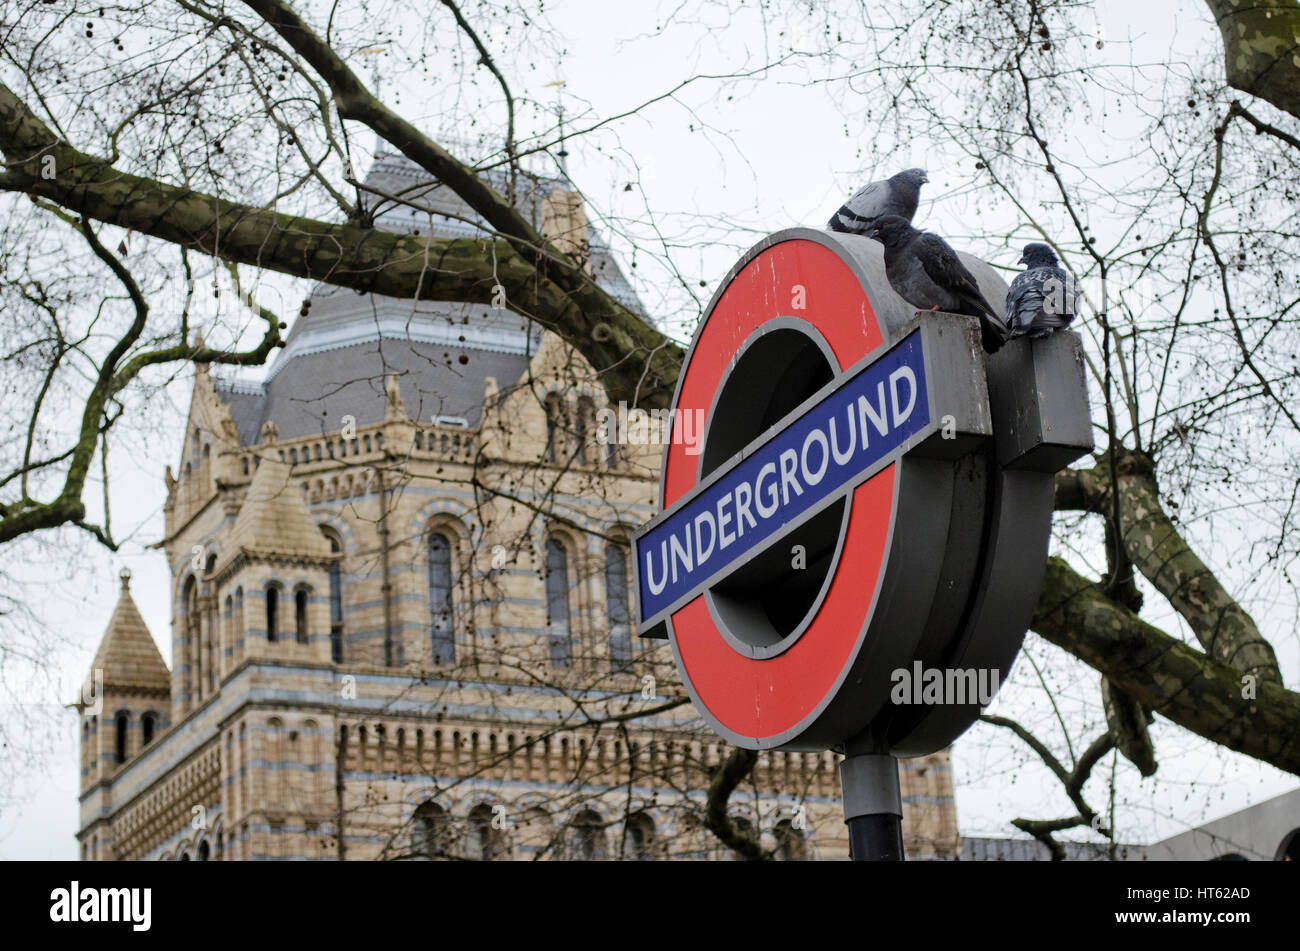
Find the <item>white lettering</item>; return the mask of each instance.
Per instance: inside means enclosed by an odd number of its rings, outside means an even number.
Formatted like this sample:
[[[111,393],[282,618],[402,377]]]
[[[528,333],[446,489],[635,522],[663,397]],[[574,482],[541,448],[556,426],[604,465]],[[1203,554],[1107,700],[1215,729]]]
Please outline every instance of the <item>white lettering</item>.
[[[731,522],[733,517],[731,513],[725,510],[725,506],[731,501],[731,495],[728,494],[719,499],[716,507],[717,511],[717,529],[720,549],[727,547],[736,540],[736,533],[727,531],[727,527]]]
[[[775,480],[770,484],[769,505],[763,505],[764,497],[763,480],[766,475],[776,476],[776,464],[767,462],[760,470],[755,483],[755,506],[760,516],[766,519],[774,514],[778,506],[778,488]]]
[[[694,520],[695,538],[695,562],[697,567],[702,565],[710,557],[718,538],[718,529],[711,511],[705,509],[698,514]],[[701,528],[703,523],[707,523],[709,530],[707,549],[701,537]]]
[[[890,376],[893,417],[894,426],[898,427],[909,417],[915,405],[917,394],[917,386],[915,376],[911,368],[904,365],[895,370]],[[908,383],[908,401],[905,408],[900,410],[899,399],[899,383],[900,379],[906,379]]]
[[[782,452],[779,457],[781,480],[781,492],[783,504],[789,505],[789,488],[793,488],[796,496],[802,495],[802,490],[795,478],[796,469],[798,465],[798,453],[793,449],[787,449]]]
[[[816,486],[825,475],[830,460],[829,449],[825,434],[818,429],[813,429],[804,440],[801,452],[801,470],[804,481],[808,486]],[[814,471],[809,469],[809,447],[816,443],[820,443],[821,455],[820,467]]]

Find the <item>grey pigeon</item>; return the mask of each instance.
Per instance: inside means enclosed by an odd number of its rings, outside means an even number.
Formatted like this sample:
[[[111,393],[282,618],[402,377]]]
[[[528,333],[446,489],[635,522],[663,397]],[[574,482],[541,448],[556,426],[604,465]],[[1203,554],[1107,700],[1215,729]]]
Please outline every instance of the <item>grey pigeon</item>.
[[[829,230],[862,235],[866,233],[882,217],[895,215],[911,221],[918,207],[920,187],[929,181],[924,169],[913,168],[902,171],[887,179],[870,183],[857,191],[831,218],[828,225]]]
[[[995,353],[1007,339],[1008,329],[981,293],[976,280],[962,263],[951,246],[938,235],[914,229],[903,217],[889,216],[879,220],[867,234],[884,244],[884,261],[890,286],[906,301],[921,310],[938,310],[980,318],[983,349],[988,353]]]
[[[1077,313],[1078,295],[1073,281],[1060,266],[1057,258],[1049,245],[1034,242],[1026,245],[1022,257],[1018,263],[1026,265],[1026,270],[1016,277],[1009,288],[1006,300],[1006,320],[1012,337],[1027,335],[1035,339],[1048,336],[1055,330],[1067,326]]]

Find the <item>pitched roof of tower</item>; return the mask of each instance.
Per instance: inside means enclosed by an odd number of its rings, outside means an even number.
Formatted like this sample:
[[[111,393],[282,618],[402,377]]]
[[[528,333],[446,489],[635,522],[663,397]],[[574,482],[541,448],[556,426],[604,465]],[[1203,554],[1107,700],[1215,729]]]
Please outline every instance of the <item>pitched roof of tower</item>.
[[[124,570],[121,575],[122,585],[118,601],[92,663],[92,672],[97,669],[103,670],[103,684],[116,687],[136,687],[170,689],[170,673],[146,624],[129,591],[130,572]]]
[[[291,480],[289,465],[267,454],[261,458],[234,523],[222,561],[227,561],[241,550],[250,554],[328,558],[331,554],[330,544],[309,514],[299,486]]]
[[[540,343],[541,331],[513,311],[462,302],[402,300],[320,284],[312,292],[310,307],[292,323],[284,346],[260,383],[213,381],[219,398],[227,406],[243,446],[257,444],[264,423],[275,421],[281,439],[338,432],[345,413],[359,425],[385,419],[387,376],[396,372],[408,417],[427,423],[444,416],[476,428],[480,422],[486,378],[492,377],[507,391],[523,376]],[[401,194],[406,205],[368,196],[377,230],[425,234],[441,237],[482,237],[492,229],[457,195],[402,155],[378,154],[365,179],[366,184],[386,194]],[[521,171],[516,180],[515,206],[535,227],[554,226],[555,209],[550,198],[557,190],[565,194],[564,212],[586,218],[570,193],[573,186],[562,178]],[[586,225],[589,268],[597,283],[622,303],[640,314],[646,312],[599,231]],[[504,195],[508,185],[503,170],[488,170],[481,176]]]

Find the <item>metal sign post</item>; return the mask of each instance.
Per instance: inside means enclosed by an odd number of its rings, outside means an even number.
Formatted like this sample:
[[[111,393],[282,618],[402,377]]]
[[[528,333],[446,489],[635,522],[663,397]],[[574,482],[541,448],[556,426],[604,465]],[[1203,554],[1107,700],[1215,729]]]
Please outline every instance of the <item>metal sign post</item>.
[[[845,743],[845,756],[840,765],[845,820],[849,835],[850,858],[855,861],[901,861],[904,857],[902,830],[902,805],[898,759],[883,749],[881,739],[875,731],[868,730],[866,735]]]
[[[661,513],[633,539],[639,632],[671,639],[678,670],[700,714],[721,736],[744,749],[841,750],[846,819],[854,858],[901,858],[901,804],[895,757],[924,755],[945,747],[979,716],[979,698],[965,696],[911,705],[892,692],[898,671],[986,669],[1004,679],[1029,623],[1044,569],[1056,471],[1092,447],[1079,339],[1066,331],[1040,341],[1016,340],[985,361],[976,320],[948,314],[917,314],[888,288],[879,244],[856,236],[796,228],[773,235],[749,251],[725,278],[695,336],[679,378],[660,482]],[[1001,300],[1006,287],[983,262],[965,259],[991,300]],[[704,435],[700,443],[681,438],[682,428]]]

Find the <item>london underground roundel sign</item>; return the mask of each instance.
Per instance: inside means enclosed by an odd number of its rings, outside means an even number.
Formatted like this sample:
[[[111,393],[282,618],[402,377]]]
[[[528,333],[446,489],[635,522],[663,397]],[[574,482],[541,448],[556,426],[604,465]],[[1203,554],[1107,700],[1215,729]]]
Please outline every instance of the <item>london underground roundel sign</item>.
[[[1006,672],[1023,636],[1041,579],[1051,512],[1052,472],[1077,454],[1078,433],[1063,433],[1049,395],[1008,392],[985,362],[974,320],[945,314],[919,315],[894,294],[885,280],[879,245],[867,239],[802,228],[775,234],[748,252],[728,275],[707,310],[682,367],[671,424],[703,434],[699,441],[667,437],[661,480],[661,512],[633,540],[640,633],[670,638],[680,674],[702,716],[727,740],[748,748],[827,749],[875,725],[898,756],[940,749],[971,722],[979,707],[935,711],[890,707],[892,674],[915,664],[983,663]],[[1077,339],[1041,345],[1027,341],[995,359],[1012,376],[1044,377],[1077,359]],[[1003,403],[1022,419],[1010,439],[995,439],[995,414]],[[999,281],[986,266],[967,258],[993,300]]]

